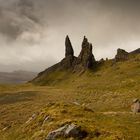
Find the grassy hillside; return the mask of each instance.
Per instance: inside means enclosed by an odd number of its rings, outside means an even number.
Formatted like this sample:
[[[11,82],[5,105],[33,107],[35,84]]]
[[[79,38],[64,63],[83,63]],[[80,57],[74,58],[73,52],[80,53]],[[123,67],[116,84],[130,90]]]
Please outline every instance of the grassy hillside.
[[[40,140],[45,139],[49,132],[58,128],[62,126],[67,123],[73,123],[81,127],[89,134],[85,139],[89,140],[93,139],[106,140],[136,140],[140,139],[140,132],[139,134],[140,126],[140,114],[135,114],[131,113],[130,107],[133,99],[140,98],[140,55],[135,56],[137,57],[132,57],[129,61],[123,62],[113,63],[113,60],[106,61],[102,64],[96,69],[92,71],[88,71],[84,72],[83,71],[75,72],[71,73],[70,71],[56,71],[48,76],[42,77],[35,82],[37,85],[28,84],[22,85],[15,85],[11,86],[3,85],[0,86],[0,138],[3,140]],[[33,114],[36,114],[36,117],[30,123],[26,123]],[[50,120],[44,124],[45,116],[50,116]],[[61,137],[58,139],[66,139]],[[73,138],[66,138],[71,139]]]
[[[63,71],[57,70],[49,74],[45,74],[40,76],[39,78],[34,81],[35,84],[40,85],[46,85],[68,87],[77,87],[82,86],[85,88],[91,88],[95,87],[101,89],[103,88],[108,89],[115,89],[113,90],[120,88],[130,88],[139,84],[140,79],[140,55],[136,55],[138,56],[133,56],[129,61],[121,62],[114,63],[113,60],[106,61],[93,70],[83,71],[73,72],[75,71]]]

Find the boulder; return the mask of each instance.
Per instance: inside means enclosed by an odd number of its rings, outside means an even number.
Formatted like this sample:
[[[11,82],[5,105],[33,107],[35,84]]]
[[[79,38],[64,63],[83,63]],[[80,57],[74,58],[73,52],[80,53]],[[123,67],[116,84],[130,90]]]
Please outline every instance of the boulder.
[[[139,113],[140,111],[140,100],[138,99],[134,99],[132,105],[131,104],[131,109],[133,113]]]
[[[47,140],[54,140],[58,138],[59,137],[65,137],[63,138],[69,137],[78,138],[82,139],[87,136],[87,132],[82,130],[81,131],[81,127],[79,127],[74,124],[66,124],[66,125],[53,131],[49,133],[46,139]]]

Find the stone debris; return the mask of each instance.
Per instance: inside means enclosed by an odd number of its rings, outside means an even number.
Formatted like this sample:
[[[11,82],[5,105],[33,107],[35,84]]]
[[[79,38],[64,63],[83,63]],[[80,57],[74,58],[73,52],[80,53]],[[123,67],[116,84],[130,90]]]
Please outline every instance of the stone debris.
[[[75,101],[76,102],[71,102],[75,105],[80,106],[81,104]]]
[[[11,125],[5,127],[1,130],[4,131],[5,131],[9,129],[10,127],[11,129]]]
[[[37,117],[37,114],[34,113],[28,120],[27,122],[26,120],[26,124],[28,124],[29,123]]]
[[[43,122],[44,125],[47,121],[51,120],[51,117],[50,116],[46,116],[46,117]]]
[[[81,131],[81,127],[79,127],[74,124],[66,124],[66,125],[51,132],[50,132],[45,140],[54,140],[58,138],[59,137],[65,137],[63,138],[68,137],[78,138],[82,139],[87,136],[87,132],[82,130]]]

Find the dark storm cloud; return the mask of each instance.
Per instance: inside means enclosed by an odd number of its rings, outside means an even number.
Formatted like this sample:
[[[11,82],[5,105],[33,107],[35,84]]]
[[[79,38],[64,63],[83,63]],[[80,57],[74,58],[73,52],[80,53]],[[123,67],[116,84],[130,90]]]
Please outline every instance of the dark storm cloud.
[[[96,58],[100,59],[102,57],[114,57],[117,48],[123,48],[129,51],[136,49],[140,46],[140,40],[139,42],[140,34],[140,20],[139,16],[140,10],[140,0],[0,0],[0,66],[3,66],[3,70],[7,70],[8,68],[12,70],[17,67],[21,67],[22,69],[39,70],[47,67],[54,63],[59,61],[64,55],[64,38],[66,34],[69,34],[75,51],[76,56],[79,53],[83,36],[86,35],[93,44],[94,48],[93,50]],[[4,62],[7,62],[6,67]]]
[[[42,24],[39,16],[34,14],[36,12],[34,8],[34,2],[30,0],[13,0],[10,2],[1,0],[0,7],[0,18],[1,16],[0,25],[0,33],[7,37],[11,39],[15,39],[19,36],[24,32],[32,32],[37,31],[37,27],[42,26]]]
[[[121,31],[123,27],[124,32],[138,32],[139,34],[139,26],[138,28],[139,21],[138,16],[139,18],[140,1],[136,0],[81,0],[38,0],[40,1],[34,0],[15,0],[7,1],[1,0],[0,13],[1,18],[0,23],[0,32],[5,35],[12,38],[16,38],[17,37],[25,31],[27,31],[31,32],[37,30],[35,26],[42,26],[45,21],[45,19],[49,19],[50,24],[56,24],[60,25],[65,23],[66,24],[70,24],[73,22],[78,22],[74,17],[76,17],[79,22],[83,22],[83,19],[86,18],[93,20],[93,26],[97,24],[98,26],[98,23],[101,27],[103,26],[107,28],[109,26],[111,30],[116,30]],[[110,32],[108,37],[112,36],[112,32]],[[104,22],[104,25],[103,23],[99,22]],[[125,34],[123,31],[123,34]]]

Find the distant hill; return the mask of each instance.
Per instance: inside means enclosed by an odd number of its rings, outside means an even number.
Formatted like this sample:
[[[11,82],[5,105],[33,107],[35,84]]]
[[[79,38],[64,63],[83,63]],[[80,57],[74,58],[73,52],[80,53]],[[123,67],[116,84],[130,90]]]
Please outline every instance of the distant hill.
[[[15,71],[13,72],[0,72],[0,84],[14,84],[23,83],[28,81],[34,78],[34,77],[38,74],[34,72],[22,71]]]
[[[131,52],[129,53],[131,54],[140,54],[140,48],[139,48],[135,50]]]

